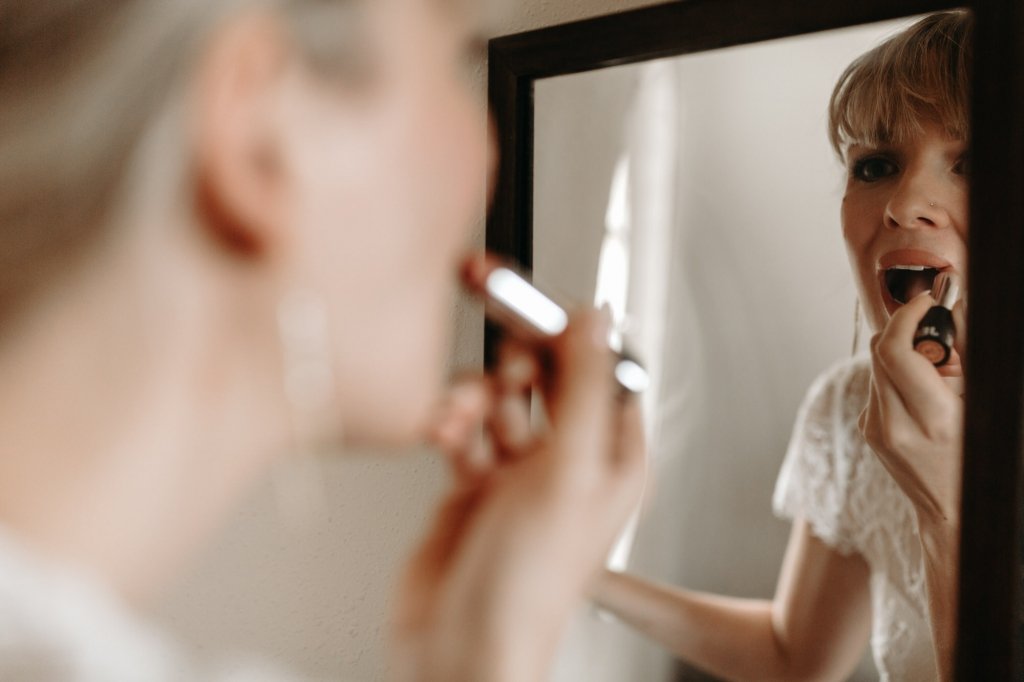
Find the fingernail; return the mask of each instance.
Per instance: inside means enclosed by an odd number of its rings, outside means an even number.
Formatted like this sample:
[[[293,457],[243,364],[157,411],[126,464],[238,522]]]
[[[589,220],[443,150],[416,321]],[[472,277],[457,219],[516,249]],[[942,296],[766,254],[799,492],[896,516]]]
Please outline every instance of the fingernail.
[[[506,383],[516,385],[531,383],[533,376],[533,363],[527,356],[521,355],[516,355],[501,364],[499,368],[500,376]]]
[[[511,446],[520,446],[526,443],[530,437],[529,424],[529,411],[522,399],[510,396],[501,401],[498,408],[505,428],[505,436]]]

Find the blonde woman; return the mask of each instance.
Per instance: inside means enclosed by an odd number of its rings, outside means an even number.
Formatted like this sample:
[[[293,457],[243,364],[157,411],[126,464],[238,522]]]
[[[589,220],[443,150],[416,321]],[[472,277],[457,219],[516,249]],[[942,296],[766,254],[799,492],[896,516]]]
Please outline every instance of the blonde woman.
[[[830,137],[848,172],[841,214],[844,235],[862,307],[873,330],[870,355],[839,363],[816,380],[802,406],[775,493],[775,512],[794,522],[775,597],[770,601],[735,599],[661,586],[624,574],[605,574],[594,593],[596,601],[697,667],[729,680],[841,680],[851,673],[869,639],[882,680],[950,679],[955,626],[962,418],[962,337],[950,364],[938,370],[912,349],[915,328],[935,301],[926,293],[939,270],[967,274],[967,144],[971,17],[960,11],[931,15],[857,59],[840,78],[830,103]],[[954,310],[958,330],[965,330],[963,303]]]
[[[485,195],[486,124],[462,78],[464,52],[472,38],[471,6],[437,0],[0,0],[0,678],[7,680],[127,680],[286,679],[266,665],[195,663],[133,615],[133,608],[161,591],[248,489],[281,457],[351,443],[394,446],[415,443],[432,430],[450,452],[459,479],[402,583],[393,648],[399,680],[521,680],[542,678],[559,631],[639,495],[643,469],[636,409],[613,401],[603,318],[583,313],[553,345],[554,371],[544,384],[551,428],[524,437],[523,410],[513,400],[532,379],[524,349],[507,352],[511,363],[493,379],[463,385],[440,422],[432,422],[446,347],[446,311],[465,243]],[[497,455],[490,467],[478,467],[467,444],[481,423],[489,427]]]

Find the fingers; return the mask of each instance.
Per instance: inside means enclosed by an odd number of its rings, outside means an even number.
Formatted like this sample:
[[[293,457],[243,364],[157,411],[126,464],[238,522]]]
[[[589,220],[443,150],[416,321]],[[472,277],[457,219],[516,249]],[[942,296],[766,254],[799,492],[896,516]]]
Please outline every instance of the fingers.
[[[614,401],[612,397],[612,354],[608,347],[607,338],[609,325],[607,316],[597,311],[589,311],[575,317],[567,330],[554,344],[555,367],[547,403],[553,438],[563,459],[592,461],[596,458],[606,458],[608,450],[608,435]]]
[[[913,418],[907,404],[890,377],[886,366],[881,360],[877,351],[877,347],[881,340],[877,335],[872,341],[872,365],[871,398],[869,416],[874,424],[897,424],[908,421]]]
[[[955,347],[960,357],[961,363],[966,369],[967,345],[967,306],[966,299],[961,298],[954,307],[952,312],[956,330]]]
[[[921,435],[931,443],[941,443],[953,437],[961,418],[962,406],[958,393],[928,360],[913,350],[912,343],[917,327],[935,301],[923,293],[896,311],[883,331],[872,339],[872,386],[869,404],[861,419],[861,427],[869,443],[877,450],[895,452],[907,449],[909,443],[920,442]]]
[[[614,437],[615,441],[612,450],[612,463],[615,469],[628,479],[634,485],[627,485],[624,493],[634,501],[642,494],[646,481],[647,459],[647,449],[640,402],[635,396],[630,396],[623,401],[619,401],[616,417],[618,422]]]
[[[535,352],[521,342],[514,339],[508,339],[502,342],[498,350],[498,362],[495,371],[496,383],[501,390],[512,393],[524,393],[530,390],[540,377],[540,366]]]
[[[496,407],[489,422],[495,447],[495,455],[503,462],[512,461],[519,458],[529,451],[535,441],[530,415],[529,393],[515,392],[500,394],[497,398]]]
[[[920,322],[935,302],[929,295],[921,294],[895,312],[884,330],[872,341],[872,356],[896,390],[911,413],[918,419],[943,409],[946,402],[948,390],[932,364],[913,349],[913,337]]]
[[[532,446],[535,440],[530,415],[530,400],[532,388],[540,376],[539,364],[535,352],[517,340],[505,340],[497,351],[498,362],[494,372],[494,410],[488,422],[495,447],[495,454],[500,461],[511,461],[519,458]]]
[[[490,466],[486,443],[481,428],[487,416],[493,409],[493,393],[487,377],[475,375],[461,377],[455,380],[438,409],[429,436],[430,441],[448,458],[459,484],[471,482],[484,473]]]

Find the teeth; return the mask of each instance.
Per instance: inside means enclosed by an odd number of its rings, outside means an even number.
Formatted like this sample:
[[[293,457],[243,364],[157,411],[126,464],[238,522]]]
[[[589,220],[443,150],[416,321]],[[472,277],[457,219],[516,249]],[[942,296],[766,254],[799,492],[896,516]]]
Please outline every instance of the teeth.
[[[919,271],[917,272],[923,271],[927,269],[933,269],[922,265],[896,265],[887,269],[891,270],[898,270]]]

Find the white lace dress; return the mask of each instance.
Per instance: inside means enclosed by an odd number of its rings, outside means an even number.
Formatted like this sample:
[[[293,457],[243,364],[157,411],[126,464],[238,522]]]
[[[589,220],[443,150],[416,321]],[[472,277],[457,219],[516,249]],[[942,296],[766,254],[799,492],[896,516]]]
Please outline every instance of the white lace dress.
[[[927,607],[924,569],[916,519],[909,501],[863,439],[858,428],[859,415],[867,402],[871,367],[866,356],[841,362],[820,376],[811,387],[797,417],[791,442],[775,488],[773,505],[776,515],[792,520],[799,515],[806,519],[815,535],[843,554],[858,553],[869,563],[872,607],[872,651],[881,680],[912,682],[938,679]]]

